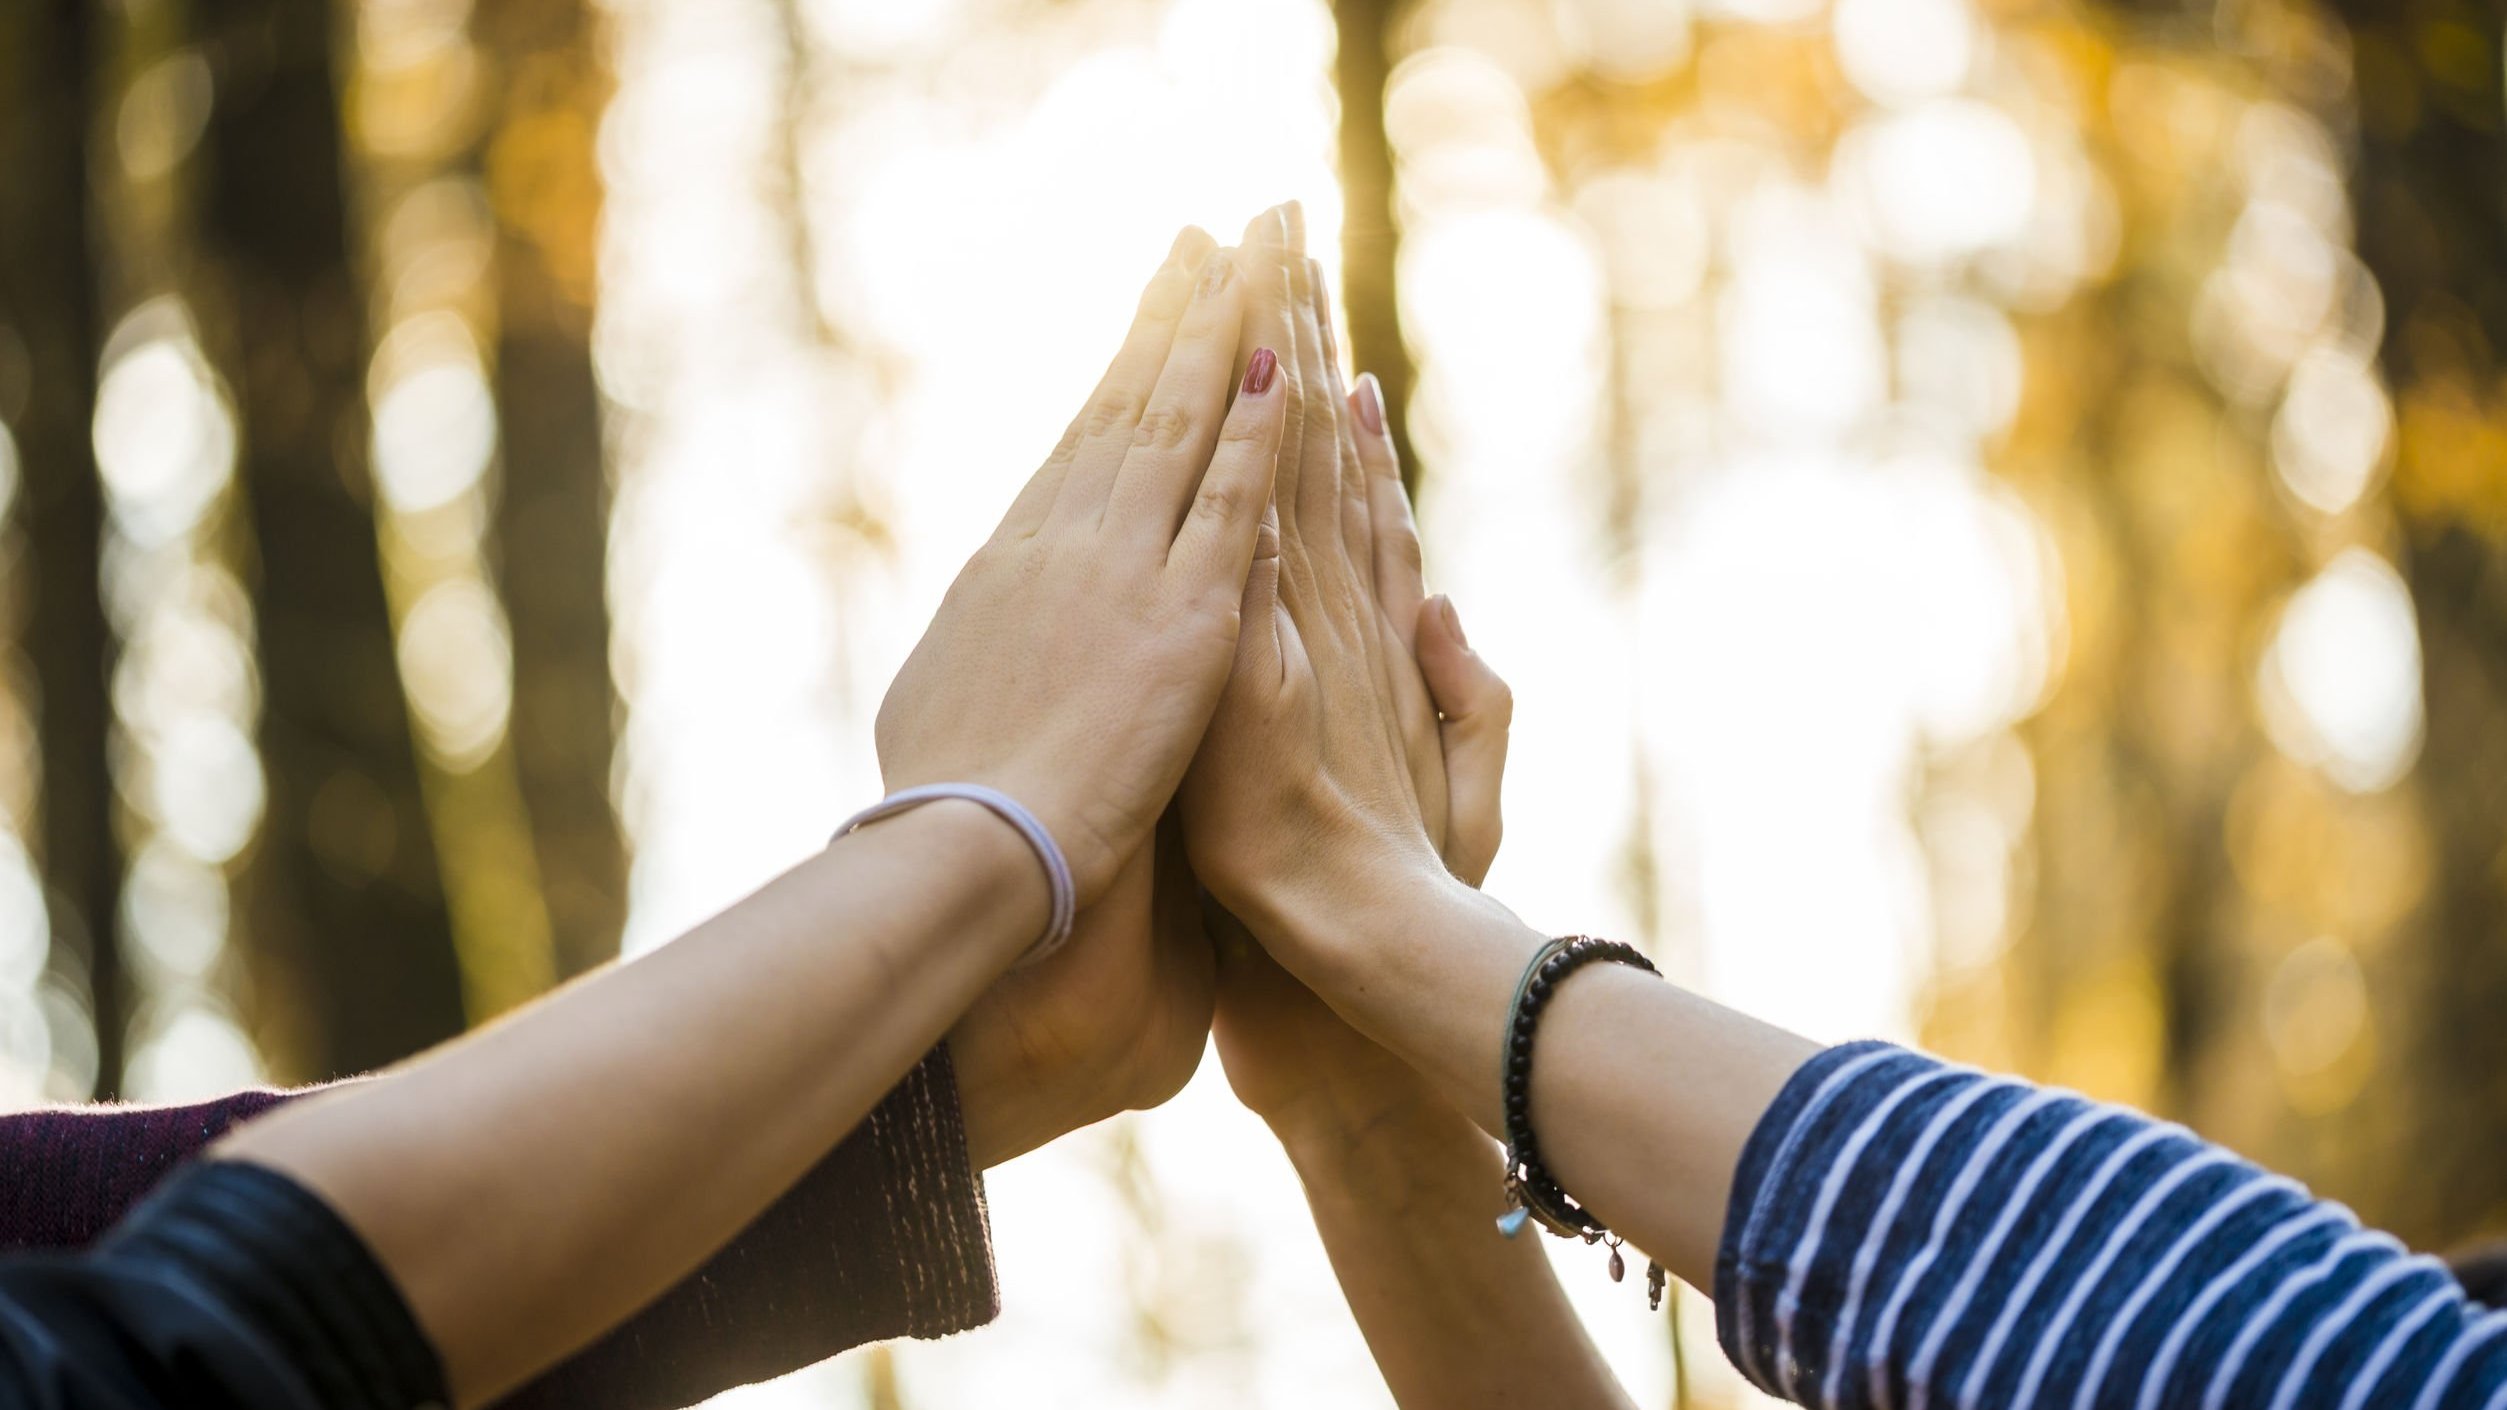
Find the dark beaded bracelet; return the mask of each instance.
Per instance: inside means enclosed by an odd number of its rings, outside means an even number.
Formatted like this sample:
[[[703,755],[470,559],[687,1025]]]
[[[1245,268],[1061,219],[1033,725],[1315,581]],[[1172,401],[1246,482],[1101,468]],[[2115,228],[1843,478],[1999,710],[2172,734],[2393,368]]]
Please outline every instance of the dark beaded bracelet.
[[[1548,942],[1528,962],[1512,1003],[1502,1062],[1502,1098],[1506,1127],[1508,1212],[1497,1221],[1500,1232],[1512,1239],[1533,1219],[1553,1235],[1607,1243],[1611,1249],[1609,1269],[1614,1282],[1625,1278],[1622,1240],[1565,1192],[1543,1165],[1529,1118],[1529,1089],[1534,1037],[1540,1017],[1559,985],[1577,969],[1597,961],[1625,964],[1659,976],[1658,968],[1632,945],[1574,935]],[[1667,1276],[1658,1262],[1648,1261],[1649,1306],[1661,1308]]]

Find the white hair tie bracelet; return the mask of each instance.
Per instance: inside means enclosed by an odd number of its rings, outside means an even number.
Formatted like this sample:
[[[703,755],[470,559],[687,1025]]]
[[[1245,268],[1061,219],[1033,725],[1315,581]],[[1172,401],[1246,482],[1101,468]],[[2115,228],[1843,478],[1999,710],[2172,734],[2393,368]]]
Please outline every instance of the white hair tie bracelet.
[[[1019,959],[1019,965],[1035,964],[1059,949],[1072,934],[1076,910],[1075,885],[1063,853],[1046,828],[1020,802],[997,790],[977,784],[939,783],[901,790],[848,819],[834,834],[837,840],[867,825],[932,802],[952,799],[977,803],[1010,824],[1029,845],[1046,872],[1050,890],[1050,918],[1044,935]]]

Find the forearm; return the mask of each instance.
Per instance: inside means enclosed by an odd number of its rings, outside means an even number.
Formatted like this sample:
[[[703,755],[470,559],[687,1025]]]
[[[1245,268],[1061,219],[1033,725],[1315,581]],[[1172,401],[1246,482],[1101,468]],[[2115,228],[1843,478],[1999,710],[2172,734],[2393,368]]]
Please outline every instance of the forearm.
[[[217,1153],[282,1170],[323,1195],[373,1247],[441,1352],[458,1399],[470,1405],[494,1396],[622,1318],[691,1269],[761,1211],[853,1126],[1041,927],[1047,906],[1041,874],[1015,834],[967,805],[939,803],[849,837],[668,948],[590,979],[511,1019],[374,1082],[294,1106],[224,1141]]]
[[[1493,1222],[1503,1210],[1502,1160],[1494,1142],[1448,1106],[1385,1113],[1354,1129],[1322,1124],[1279,1133],[1303,1184],[1317,1227],[1350,1308],[1398,1404],[1404,1407],[1626,1407],[1628,1401],[1564,1296],[1537,1238],[1502,1238]]]
[[[1791,1073],[1818,1050],[1816,1045],[1643,974],[1604,964],[1580,972],[1558,991],[1540,1024],[1533,1065],[1530,1114],[1546,1165],[1566,1189],[1618,1232],[1694,1286],[1709,1288],[1735,1165],[1746,1140]],[[1405,1059],[1486,1132],[1503,1138],[1501,1054],[1508,1007],[1526,962],[1545,939],[1497,903],[1456,883],[1423,889],[1378,888],[1352,927],[1345,910],[1327,925],[1319,908],[1311,925],[1285,913],[1272,923],[1318,938],[1280,946],[1281,958],[1358,1028]]]

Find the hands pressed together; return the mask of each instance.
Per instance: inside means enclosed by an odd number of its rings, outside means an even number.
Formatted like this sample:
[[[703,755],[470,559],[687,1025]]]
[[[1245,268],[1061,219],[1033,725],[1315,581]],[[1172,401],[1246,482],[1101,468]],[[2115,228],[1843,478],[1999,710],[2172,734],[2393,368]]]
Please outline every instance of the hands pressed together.
[[[2187,1173],[2236,1163],[2132,1116],[1883,1046],[1817,1044],[1659,981],[1613,945],[1550,939],[1476,891],[1498,845],[1508,689],[1468,647],[1450,602],[1429,596],[1379,391],[1343,385],[1319,268],[1293,205],[1264,213],[1231,251],[1193,230],[1178,239],[1098,388],[990,539],[968,562],[883,704],[876,742],[892,789],[934,786],[861,827],[679,939],[367,1082],[341,1084],[245,1124],[210,1151],[211,1166],[127,1221],[142,1227],[111,1259],[19,1269],[0,1264],[0,1402],[38,1375],[47,1385],[128,1380],[128,1367],[168,1363],[203,1374],[195,1342],[233,1352],[231,1383],[352,1359],[378,1382],[371,1400],[488,1404],[676,1287],[764,1216],[938,1044],[955,1060],[967,1156],[986,1167],[1188,1080],[1213,1033],[1239,1099],[1271,1125],[1302,1182],[1342,1291],[1403,1406],[1627,1405],[1530,1238],[1527,1219],[1589,1241],[1623,1238],[1715,1293],[1724,1346],[1761,1386],[1816,1403],[1863,1403],[1846,1392],[1942,1383],[2026,1404],[2063,1337],[2049,1332],[2026,1367],[1995,1361],[2022,1313],[2113,1349],[2154,1308],[2222,1296],[2256,1362],[2284,1368],[2277,1403],[2351,1406],[2388,1379],[2507,1406],[2507,1362],[2474,1371],[2500,1326],[2395,1248],[2352,1272],[2338,1312],[2272,1338],[2287,1299],[2156,1251],[2116,1258]],[[2095,1124],[2123,1152],[2170,1142],[2192,1150],[2103,1194],[2112,1156],[2039,1251],[2003,1238],[2027,1195],[1995,1218],[1956,1220],[1975,1171],[2028,1182]],[[1927,1265],[1971,1305],[2000,1320],[1936,1360],[1950,1327],[1885,1337]],[[2418,1312],[2376,1352],[2326,1354],[2371,1298],[2420,1277]],[[2345,1217],[2250,1169],[2192,1232],[2251,1194],[2289,1202],[2278,1234],[2325,1232]],[[312,1261],[263,1236],[233,1202],[287,1209],[321,1247]],[[1916,1149],[1875,1139],[1902,1103],[1941,1101]],[[2004,1100],[1993,1133],[1921,1153],[1969,1106]],[[2107,1249],[2071,1278],[2039,1282],[2076,1224]],[[1875,1261],[1901,1278],[1868,1333],[1857,1322]],[[1967,1298],[2010,1254],[2030,1261],[2010,1295]],[[2300,1376],[2337,1363],[2366,1366],[2293,1401]],[[192,1340],[141,1337],[173,1299]],[[90,1332],[88,1362],[27,1347],[60,1345],[62,1328]]]
[[[961,575],[882,706],[877,743],[891,790],[947,779],[997,787],[1028,804],[1069,854],[1082,910],[1067,949],[1002,976],[952,1032],[973,1148],[988,1163],[1120,1110],[1158,1105],[1190,1078],[1212,1028],[1239,1097],[1277,1127],[1340,1129],[1403,1108],[1450,1110],[1403,1064],[1350,1028],[1290,973],[1315,974],[1335,910],[1356,893],[1481,879],[1496,854],[1510,692],[1466,643],[1450,601],[1426,596],[1417,533],[1373,378],[1345,385],[1321,266],[1305,254],[1302,214],[1293,203],[1257,216],[1233,250],[1187,229],[1150,282],[1125,343],[1059,444]]]
[[[1369,991],[1409,988],[1479,1053],[1484,1004],[1441,1000],[1402,974],[1422,956],[1367,915],[1472,893],[1497,853],[1511,692],[1467,643],[1451,601],[1426,595],[1418,535],[1374,378],[1344,384],[1321,265],[1305,255],[1302,215],[1294,204],[1263,213],[1229,251],[1188,230],[1151,284],[1129,339],[1072,430],[959,580],[882,710],[880,745],[891,788],[955,777],[1032,797],[1047,827],[1084,855],[1080,918],[1065,950],[1002,976],[951,1032],[972,1153],[985,1164],[1121,1110],[1157,1105],[1181,1088],[1213,1033],[1233,1091],[1276,1133],[1300,1178],[1345,1296],[1401,1404],[1626,1404],[1535,1245],[1494,1236],[1507,1176],[1485,1112],[1459,1103],[1494,1072],[1398,1050],[1423,1032],[1413,1013],[1384,1013]],[[1539,941],[1508,918],[1476,953],[1516,965]]]
[[[2297,1191],[2157,1123],[1875,1044],[1829,1049],[1659,981],[1626,946],[1539,935],[1475,889],[1496,851],[1510,696],[1423,581],[1417,536],[1373,381],[1344,387],[1321,278],[1293,205],[1264,213],[1230,251],[1188,230],[1151,281],[1128,339],[1063,440],[960,575],[881,709],[876,741],[888,785],[917,792],[667,947],[597,974],[373,1081],[330,1088],[238,1128],[210,1154],[261,1173],[208,1174],[131,1216],[158,1254],[20,1271],[16,1302],[0,1260],[0,1323],[86,1331],[94,1365],[40,1362],[0,1335],[0,1402],[29,1376],[112,1375],[147,1358],[199,1367],[192,1342],[142,1338],[179,1286],[195,1340],[232,1349],[236,1376],[273,1374],[308,1321],[391,1376],[376,1404],[488,1404],[680,1286],[732,1239],[784,1228],[768,1212],[915,1069],[954,1064],[970,1159],[983,1167],[1181,1087],[1213,1033],[1235,1093],[1279,1136],[1352,1312],[1400,1405],[1627,1407],[1527,1228],[1619,1242],[1717,1296],[1720,1343],[1763,1389],[1827,1405],[1894,1382],[1977,1403],[2029,1404],[2061,1347],[2102,1347],[2074,1402],[2152,1405],[2170,1385],[2224,1405],[2242,1356],[2284,1387],[2271,1404],[2357,1406],[2380,1384],[2470,1387],[2447,1404],[2507,1405],[2507,1362],[2475,1368],[2500,1329],[2450,1282]],[[2319,1299],[2341,1307],[2299,1327],[2253,1260],[2301,1233],[2374,1253]],[[2093,1126],[2114,1148],[2041,1240],[2005,1237],[2042,1171]],[[2222,1371],[2138,1317],[2151,1308],[2215,1303]],[[319,1234],[319,1270],[233,1217],[247,1189]],[[2284,1202],[2268,1239],[2250,1228],[2193,1262],[2178,1255],[2248,1196]],[[2420,1311],[2335,1356],[2371,1299],[2406,1290]],[[2200,1199],[2166,1253],[2134,1233],[2182,1187]],[[2020,1317],[2053,1326],[2024,1361],[2001,1356]],[[2075,1230],[2104,1248],[2044,1278]],[[908,1184],[863,1207],[873,1221],[925,1197]],[[2150,1361],[2141,1389],[2097,1371]],[[2125,1177],[2126,1155],[2175,1151]],[[1949,1337],[1971,1309],[1996,1325]]]

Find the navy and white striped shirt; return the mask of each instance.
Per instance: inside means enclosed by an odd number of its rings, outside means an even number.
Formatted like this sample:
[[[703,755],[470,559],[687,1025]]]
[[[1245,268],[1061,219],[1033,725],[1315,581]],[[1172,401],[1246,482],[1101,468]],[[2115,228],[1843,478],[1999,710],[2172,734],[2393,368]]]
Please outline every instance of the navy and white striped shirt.
[[[2410,1254],[2388,1235],[2360,1228],[2353,1215],[2170,1124],[2070,1094],[1952,1066],[1884,1043],[1829,1049],[1795,1075],[1751,1137],[1738,1170],[1715,1278],[1720,1340],[1732,1362],[1765,1391],[1809,1405],[1914,1410],[2044,1407],[2048,1410],[2507,1410],[2507,1316],[2470,1301],[2439,1260]]]

